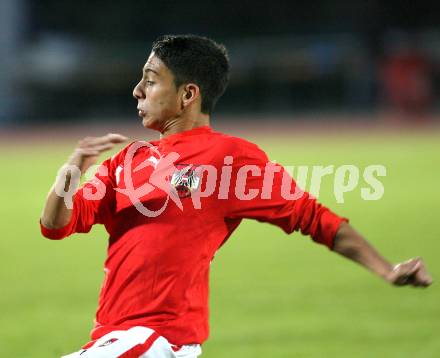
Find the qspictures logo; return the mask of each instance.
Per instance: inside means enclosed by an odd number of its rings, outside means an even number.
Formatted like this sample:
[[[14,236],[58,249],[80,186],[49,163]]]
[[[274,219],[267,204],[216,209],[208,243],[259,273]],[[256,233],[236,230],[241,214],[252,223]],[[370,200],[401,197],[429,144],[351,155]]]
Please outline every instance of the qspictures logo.
[[[274,194],[288,200],[299,200],[305,193],[304,188],[309,188],[309,199],[319,198],[323,177],[332,178],[333,193],[337,203],[344,203],[344,195],[359,188],[362,200],[380,200],[385,192],[384,184],[378,179],[387,175],[385,166],[378,164],[369,165],[362,169],[354,165],[303,166],[283,166],[271,161],[261,165],[249,164],[238,166],[234,164],[234,159],[231,155],[223,157],[223,165],[219,168],[211,164],[179,163],[180,155],[175,152],[163,154],[154,146],[147,142],[140,141],[132,144],[128,149],[123,161],[113,174],[116,179],[117,187],[112,189],[127,197],[140,213],[148,217],[156,217],[163,213],[171,200],[179,209],[183,210],[182,200],[190,200],[195,209],[202,209],[202,199],[214,196],[219,200],[236,199],[246,201],[257,199],[270,200]],[[81,173],[77,166],[67,165],[60,169],[55,188],[56,194],[63,198],[67,207],[71,209],[73,205],[73,197],[80,181]],[[90,178],[83,188],[83,197],[87,200],[101,200],[109,189],[101,179],[109,175],[107,167],[102,165],[89,168],[85,178]],[[148,195],[157,190],[165,193],[162,205],[153,211],[148,206]],[[137,151],[147,146],[150,155],[143,161],[134,167],[134,158]],[[132,177],[141,178],[142,185],[135,187]],[[66,189],[63,185],[70,176],[70,186]],[[123,173],[123,185],[119,182]]]

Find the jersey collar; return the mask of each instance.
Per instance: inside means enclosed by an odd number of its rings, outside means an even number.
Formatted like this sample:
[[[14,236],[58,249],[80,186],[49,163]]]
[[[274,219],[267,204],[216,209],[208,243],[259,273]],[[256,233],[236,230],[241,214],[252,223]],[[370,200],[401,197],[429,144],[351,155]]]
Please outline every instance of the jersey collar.
[[[160,139],[159,143],[163,144],[167,144],[172,143],[186,137],[203,134],[212,133],[212,130],[213,131],[211,127],[207,125],[203,126],[202,126],[187,130],[174,134],[173,134],[162,139]]]

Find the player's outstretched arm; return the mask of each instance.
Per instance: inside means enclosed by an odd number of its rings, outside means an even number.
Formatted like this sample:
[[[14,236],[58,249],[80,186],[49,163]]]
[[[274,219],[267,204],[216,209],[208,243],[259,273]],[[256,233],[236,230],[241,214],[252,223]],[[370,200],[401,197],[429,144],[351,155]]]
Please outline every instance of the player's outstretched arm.
[[[124,142],[128,139],[120,134],[108,134],[101,137],[87,137],[79,141],[77,146],[64,166],[75,165],[80,171],[82,176],[88,168],[96,163],[98,158],[101,153],[112,149],[116,144]],[[63,197],[60,197],[55,190],[56,187],[64,187],[65,191],[78,189],[76,188],[70,188],[70,185],[78,185],[78,181],[72,181],[71,172],[67,172],[66,176],[58,176],[55,182],[49,192],[43,211],[41,218],[41,222],[47,229],[58,229],[67,225],[70,221],[72,213],[72,209],[67,208]]]
[[[389,262],[384,258],[355,230],[347,223],[343,222],[340,227],[335,237],[333,250],[338,253],[362,265],[374,273],[378,275],[390,283],[398,286],[409,285],[420,287],[427,287],[433,282],[431,277],[426,270],[424,263],[421,258],[414,258],[402,263],[394,265]]]

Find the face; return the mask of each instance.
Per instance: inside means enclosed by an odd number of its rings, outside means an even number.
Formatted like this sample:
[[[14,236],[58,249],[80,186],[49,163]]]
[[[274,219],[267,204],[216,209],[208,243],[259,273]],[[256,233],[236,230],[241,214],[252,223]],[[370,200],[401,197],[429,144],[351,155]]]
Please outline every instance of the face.
[[[152,52],[143,68],[143,73],[142,78],[133,91],[133,96],[138,100],[138,104],[137,108],[144,127],[156,130],[163,132],[167,125],[179,116],[181,109],[180,92],[176,87],[174,83],[174,77],[172,73],[160,59]]]

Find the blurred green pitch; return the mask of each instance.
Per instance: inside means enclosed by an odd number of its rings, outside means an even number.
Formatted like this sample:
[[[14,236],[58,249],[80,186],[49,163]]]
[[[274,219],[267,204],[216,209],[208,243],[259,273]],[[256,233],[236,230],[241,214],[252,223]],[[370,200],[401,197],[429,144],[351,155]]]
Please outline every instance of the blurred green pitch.
[[[438,357],[440,353],[440,294],[437,282],[427,290],[391,287],[361,268],[298,234],[287,236],[280,230],[267,224],[245,222],[216,256],[212,265],[211,282],[211,337],[203,347],[206,358],[258,357]],[[102,227],[96,227],[89,235],[79,235],[57,242],[44,239],[39,232],[38,220],[46,194],[60,166],[71,152],[77,140],[73,139],[65,145],[41,145],[37,143],[2,146],[1,205],[2,234],[1,238],[0,357],[58,357],[76,350],[87,341],[97,303],[106,248],[106,237]],[[363,201],[360,196],[360,186],[354,191],[345,195],[345,204],[337,204],[333,195],[332,177],[323,178],[320,200],[339,214],[348,216],[353,224],[390,260],[397,261],[420,255],[424,258],[433,277],[438,280],[440,276],[440,210],[440,136],[437,132],[429,135],[418,134],[349,136],[294,136],[290,139],[252,137],[275,161],[287,165],[332,165],[353,164],[362,169],[371,164],[384,164],[387,168],[387,176],[381,179],[385,187],[385,195],[380,201]]]

